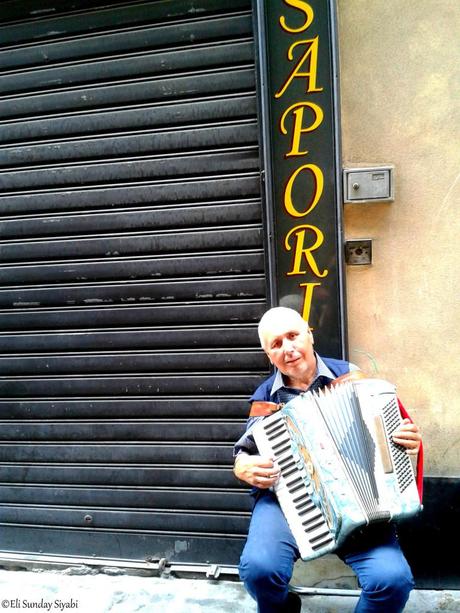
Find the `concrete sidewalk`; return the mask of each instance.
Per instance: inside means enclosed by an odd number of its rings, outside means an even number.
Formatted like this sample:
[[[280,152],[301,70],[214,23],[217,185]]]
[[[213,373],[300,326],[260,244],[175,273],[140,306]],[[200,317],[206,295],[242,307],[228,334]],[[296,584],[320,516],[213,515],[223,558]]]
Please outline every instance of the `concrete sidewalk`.
[[[202,613],[256,613],[255,605],[240,583],[235,581],[204,579],[187,579],[170,577],[136,576],[121,574],[106,574],[118,571],[109,569],[102,574],[83,567],[59,571],[41,570],[0,570],[0,609],[15,611],[51,611],[65,613],[72,611],[76,613]],[[411,596],[404,613],[460,612],[460,591],[415,590]],[[355,595],[302,595],[302,613],[352,613],[357,600],[356,592],[351,592]]]

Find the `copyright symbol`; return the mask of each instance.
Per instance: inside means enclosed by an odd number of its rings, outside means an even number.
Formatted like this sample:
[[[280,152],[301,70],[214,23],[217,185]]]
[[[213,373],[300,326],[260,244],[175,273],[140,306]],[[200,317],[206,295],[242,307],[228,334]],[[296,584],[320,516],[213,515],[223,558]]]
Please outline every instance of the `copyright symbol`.
[[[5,599],[3,599],[1,603],[1,607],[4,608],[9,608],[10,602],[9,600]]]

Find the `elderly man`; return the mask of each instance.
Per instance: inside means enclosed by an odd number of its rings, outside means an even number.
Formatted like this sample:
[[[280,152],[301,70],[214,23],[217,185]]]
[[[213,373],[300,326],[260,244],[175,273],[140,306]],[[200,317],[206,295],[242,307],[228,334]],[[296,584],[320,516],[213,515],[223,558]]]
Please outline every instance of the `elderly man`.
[[[255,502],[247,540],[240,560],[240,575],[248,591],[257,602],[259,613],[297,612],[301,610],[300,596],[288,591],[294,563],[299,557],[297,546],[276,498],[271,489],[278,479],[278,468],[270,457],[259,456],[250,428],[260,417],[253,417],[248,420],[246,432],[236,444],[234,472],[237,478],[255,487],[253,493]],[[251,403],[256,401],[287,402],[302,391],[319,389],[329,384],[335,379],[358,368],[347,361],[318,357],[313,348],[314,339],[308,325],[296,311],[281,306],[266,311],[259,324],[259,335],[262,347],[275,368],[275,373],[260,385],[250,399]],[[357,575],[362,592],[354,613],[394,613],[402,611],[413,587],[412,573],[398,543],[393,523],[372,525],[354,532],[337,553],[343,561],[349,565]],[[421,438],[418,427],[406,418],[394,436],[394,441],[404,446],[409,454],[418,454]]]

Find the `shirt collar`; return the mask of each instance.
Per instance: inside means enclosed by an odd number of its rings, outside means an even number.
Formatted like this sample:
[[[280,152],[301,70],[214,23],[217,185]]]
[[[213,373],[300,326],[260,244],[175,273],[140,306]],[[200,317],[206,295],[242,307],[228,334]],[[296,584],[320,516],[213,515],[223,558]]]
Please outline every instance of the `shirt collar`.
[[[315,351],[315,355],[317,362],[317,368],[316,373],[311,385],[320,377],[325,377],[331,380],[331,381],[335,378],[333,374],[318,354]],[[274,381],[272,386],[270,395],[274,394],[280,389],[286,386],[284,381],[282,373],[277,369]]]

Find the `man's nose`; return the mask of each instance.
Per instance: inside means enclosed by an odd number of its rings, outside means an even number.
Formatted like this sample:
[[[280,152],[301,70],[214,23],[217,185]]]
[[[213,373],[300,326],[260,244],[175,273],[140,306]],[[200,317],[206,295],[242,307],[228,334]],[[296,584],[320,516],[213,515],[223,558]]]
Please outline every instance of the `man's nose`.
[[[284,352],[291,352],[294,348],[294,343],[292,340],[288,339],[283,339],[283,348]]]

